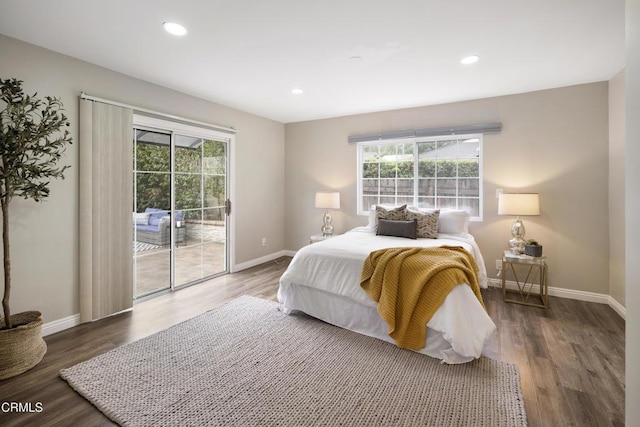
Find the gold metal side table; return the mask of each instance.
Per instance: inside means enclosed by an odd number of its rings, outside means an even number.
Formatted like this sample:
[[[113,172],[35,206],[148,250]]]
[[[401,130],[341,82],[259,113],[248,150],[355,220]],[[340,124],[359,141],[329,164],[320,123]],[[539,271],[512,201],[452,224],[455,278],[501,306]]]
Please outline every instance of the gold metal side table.
[[[509,251],[505,251],[502,260],[502,284],[503,300],[506,302],[544,308],[548,306],[547,264],[545,257],[533,257],[525,255],[514,254]],[[513,298],[508,298],[506,285],[508,269],[510,271],[518,288],[508,293],[515,295]],[[516,266],[525,266],[521,269],[519,278]],[[523,272],[527,275],[522,280]],[[536,285],[539,291],[534,292]]]

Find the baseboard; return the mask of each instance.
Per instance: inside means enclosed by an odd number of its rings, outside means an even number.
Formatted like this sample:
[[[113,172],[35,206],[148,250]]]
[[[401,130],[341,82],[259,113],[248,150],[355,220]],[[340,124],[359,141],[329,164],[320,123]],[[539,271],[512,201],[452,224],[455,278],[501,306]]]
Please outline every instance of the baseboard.
[[[42,336],[46,336],[71,328],[80,324],[80,315],[76,314],[67,317],[49,322],[43,324],[42,331]]]
[[[80,314],[76,314],[64,318],[45,323],[42,328],[42,336],[47,336],[71,328],[80,324]],[[232,267],[231,271],[234,272],[240,271],[284,256],[292,256],[296,252],[283,250],[266,256],[233,266]]]
[[[558,297],[605,304],[609,305],[616,313],[626,320],[626,309],[612,297],[608,295],[590,292],[568,289],[548,286],[548,295]],[[493,278],[489,278],[489,286],[502,288],[501,279]],[[507,280],[506,283],[506,288],[510,290],[519,290],[516,282]],[[535,293],[539,293],[539,285],[533,284],[531,291]]]
[[[615,311],[625,320],[626,320],[626,308],[612,297],[610,295],[609,297],[609,306]]]
[[[237,264],[231,267],[231,272],[233,273],[241,271],[264,263],[272,261],[283,256],[291,256],[292,251],[283,250],[265,256],[248,261],[243,263]]]
[[[616,313],[626,320],[626,309],[612,297],[608,295],[582,291],[553,287],[549,287],[548,292],[550,296],[554,296],[591,302],[606,304],[610,306]],[[78,325],[80,324],[80,315],[76,314],[64,318],[45,323],[42,329],[42,336],[50,335]],[[270,262],[283,256],[288,256],[293,257],[297,251],[283,250],[278,252],[236,265],[232,267],[232,272],[236,272],[256,266],[266,262]],[[489,286],[496,287],[502,288],[501,279],[489,278]],[[506,281],[506,288],[512,290],[517,290],[517,284],[512,281]],[[539,292],[539,286],[534,284],[532,291]]]

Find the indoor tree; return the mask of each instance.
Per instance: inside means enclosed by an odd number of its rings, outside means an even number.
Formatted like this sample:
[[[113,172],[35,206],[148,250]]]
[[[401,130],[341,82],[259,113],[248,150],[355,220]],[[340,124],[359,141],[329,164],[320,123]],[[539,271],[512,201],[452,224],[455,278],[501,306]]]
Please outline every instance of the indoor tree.
[[[0,200],[2,215],[4,270],[4,293],[2,302],[4,317],[5,329],[13,328],[9,302],[11,287],[11,272],[9,226],[9,206],[14,196],[40,201],[49,196],[50,178],[64,178],[64,172],[69,166],[58,166],[67,145],[73,142],[68,130],[69,123],[63,111],[63,106],[59,98],[50,97],[38,98],[36,93],[29,95],[24,93],[21,79],[0,79],[1,94],[0,99],[0,167]]]

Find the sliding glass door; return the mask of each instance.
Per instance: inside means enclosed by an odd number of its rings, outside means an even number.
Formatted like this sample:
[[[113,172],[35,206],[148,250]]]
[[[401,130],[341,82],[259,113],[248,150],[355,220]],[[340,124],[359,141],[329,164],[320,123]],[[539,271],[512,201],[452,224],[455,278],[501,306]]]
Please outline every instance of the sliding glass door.
[[[196,128],[185,129],[184,125],[174,129],[167,123],[157,123],[153,125],[165,125],[165,129],[137,125],[134,130],[134,288],[134,297],[139,298],[157,292],[199,282],[214,276],[228,272],[229,198],[229,140],[213,132]]]
[[[226,244],[227,240],[227,216],[225,210],[227,198],[227,142],[179,135],[175,135],[175,207],[176,211],[175,233],[179,238],[182,232],[187,237],[176,244],[175,281],[176,287],[226,272],[227,266]]]
[[[134,129],[134,212],[133,216],[134,260],[134,299],[142,296],[171,287],[171,273],[172,253],[170,220],[172,191],[171,154],[171,134],[143,129]]]

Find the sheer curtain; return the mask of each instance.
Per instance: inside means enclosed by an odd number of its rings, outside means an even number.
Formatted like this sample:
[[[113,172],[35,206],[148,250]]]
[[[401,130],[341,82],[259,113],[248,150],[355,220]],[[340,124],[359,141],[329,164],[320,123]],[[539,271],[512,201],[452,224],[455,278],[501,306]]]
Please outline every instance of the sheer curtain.
[[[133,251],[132,246],[133,164],[133,113],[131,109],[80,98],[80,139],[79,144],[80,160],[79,253],[80,307],[80,321],[86,322],[132,308],[133,303]]]

